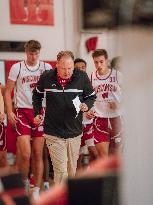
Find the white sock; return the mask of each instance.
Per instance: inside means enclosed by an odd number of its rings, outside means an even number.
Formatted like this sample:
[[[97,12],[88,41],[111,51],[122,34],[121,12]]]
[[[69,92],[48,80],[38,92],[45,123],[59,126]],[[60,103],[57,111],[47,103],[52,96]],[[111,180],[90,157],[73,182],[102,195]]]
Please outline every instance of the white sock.
[[[32,195],[34,199],[37,199],[35,200],[39,199],[40,194],[39,196],[40,188],[38,187],[34,187]]]
[[[30,180],[27,179],[23,180],[27,194],[29,194],[29,181]]]

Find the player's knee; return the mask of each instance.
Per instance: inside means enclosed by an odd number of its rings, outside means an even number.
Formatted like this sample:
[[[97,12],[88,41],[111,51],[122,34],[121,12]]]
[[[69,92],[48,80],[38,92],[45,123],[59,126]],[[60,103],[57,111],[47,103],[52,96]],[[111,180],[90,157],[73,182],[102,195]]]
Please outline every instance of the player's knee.
[[[5,155],[1,155],[0,158],[0,167],[3,167],[7,165],[7,160]]]
[[[21,160],[25,163],[29,163],[30,159],[30,153],[24,153],[22,154],[21,155]]]

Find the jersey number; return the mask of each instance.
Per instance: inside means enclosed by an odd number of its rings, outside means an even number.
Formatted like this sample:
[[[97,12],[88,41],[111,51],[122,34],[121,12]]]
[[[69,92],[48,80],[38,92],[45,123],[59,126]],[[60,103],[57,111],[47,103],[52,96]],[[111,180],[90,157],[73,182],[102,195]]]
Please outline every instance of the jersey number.
[[[116,77],[114,76],[109,78],[110,79],[110,83],[115,82],[116,81]]]

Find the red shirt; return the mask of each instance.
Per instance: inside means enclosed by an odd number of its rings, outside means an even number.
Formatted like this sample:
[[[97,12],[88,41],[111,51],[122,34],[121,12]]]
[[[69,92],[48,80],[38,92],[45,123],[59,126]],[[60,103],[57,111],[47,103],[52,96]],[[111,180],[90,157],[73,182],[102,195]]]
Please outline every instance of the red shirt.
[[[67,79],[62,79],[58,74],[57,76],[57,80],[63,88],[70,82],[71,78]]]

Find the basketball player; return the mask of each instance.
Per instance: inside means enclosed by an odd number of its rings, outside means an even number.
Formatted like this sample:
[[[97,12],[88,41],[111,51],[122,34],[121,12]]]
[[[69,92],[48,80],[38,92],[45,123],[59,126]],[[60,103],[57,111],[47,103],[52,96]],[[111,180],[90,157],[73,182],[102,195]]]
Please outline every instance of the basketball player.
[[[4,124],[4,120],[5,116],[4,111],[4,106],[3,95],[4,91],[4,87],[0,82],[0,167],[5,167],[7,164],[7,159],[6,144],[6,136]]]
[[[97,96],[94,106],[95,116],[93,125],[94,129],[94,135],[95,143],[98,153],[102,157],[106,156],[110,153],[116,153],[120,144],[121,138],[121,110],[120,106],[121,102],[121,85],[120,87],[122,77],[120,72],[114,69],[109,69],[107,65],[108,63],[108,55],[106,50],[102,49],[96,49],[92,54],[93,60],[95,65],[96,71],[91,74],[91,78],[92,84]],[[87,115],[89,119],[93,117],[90,110]]]
[[[110,63],[110,67],[119,71],[121,71],[122,67],[122,60],[121,56],[117,56],[113,58]]]
[[[86,148],[87,148],[90,156],[89,160],[91,161],[97,158],[97,152],[94,144],[93,131],[93,119],[87,119],[86,114],[87,113],[83,113],[83,135],[81,139],[81,144],[80,148],[79,157],[77,164],[77,169],[80,169],[82,166],[82,162],[83,156],[86,152]],[[85,60],[80,58],[76,58],[74,62],[74,64],[75,68],[76,68],[85,72],[86,72],[87,64]]]
[[[33,121],[34,115],[32,104],[32,92],[41,74],[46,70],[50,70],[51,66],[44,62],[39,60],[41,45],[38,41],[34,40],[30,40],[25,44],[25,48],[26,60],[14,64],[11,68],[6,86],[6,90],[5,94],[7,111],[9,121],[15,126],[17,134],[17,148],[18,152],[17,156],[18,160],[17,164],[27,187],[28,187],[28,177],[30,162],[30,157],[32,158],[33,172],[35,179],[35,186],[33,194],[34,198],[39,196],[40,187],[43,173],[43,167],[42,154],[44,143],[43,130],[43,126],[44,125],[40,124],[36,126]],[[11,94],[14,88],[14,97],[15,107],[16,113],[13,112]]]
[[[77,58],[74,60],[74,64],[75,68],[79,68],[78,69],[86,72],[87,65],[86,61],[80,58]]]

